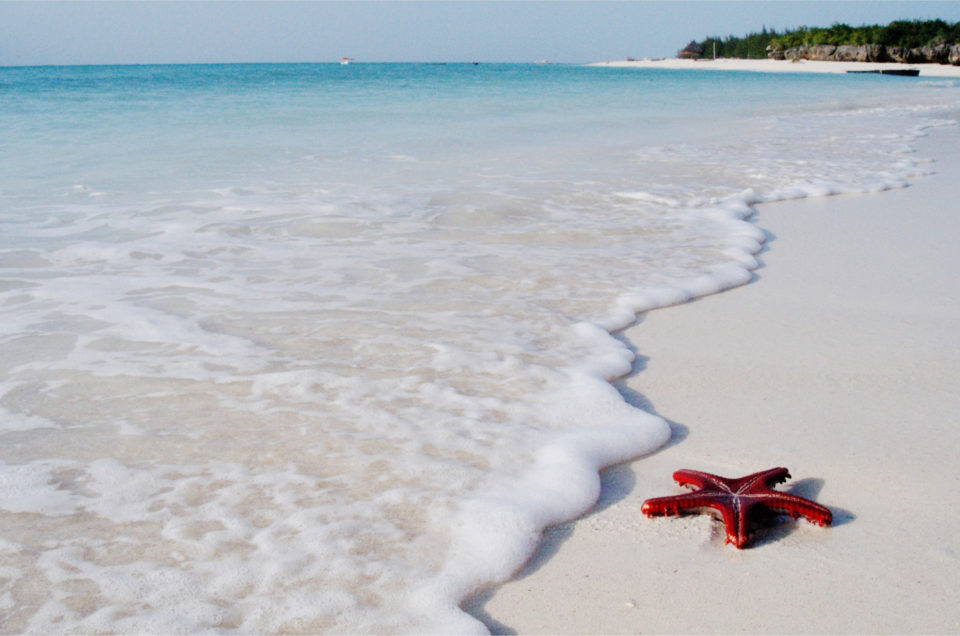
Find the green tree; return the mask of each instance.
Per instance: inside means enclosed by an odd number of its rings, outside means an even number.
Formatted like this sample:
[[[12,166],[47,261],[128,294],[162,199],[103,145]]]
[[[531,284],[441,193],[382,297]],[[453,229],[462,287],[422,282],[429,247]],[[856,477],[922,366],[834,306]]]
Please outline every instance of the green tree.
[[[940,43],[951,44],[960,43],[960,22],[951,24],[937,18],[936,20],[914,21],[898,20],[885,25],[866,25],[855,27],[842,23],[835,23],[827,28],[802,26],[779,33],[763,26],[760,32],[755,32],[739,37],[730,35],[722,39],[718,36],[712,36],[700,42],[704,57],[712,57],[715,44],[717,57],[757,58],[766,56],[768,46],[773,50],[784,50],[805,45],[810,46],[822,44],[841,45],[871,45],[896,46],[911,49]]]

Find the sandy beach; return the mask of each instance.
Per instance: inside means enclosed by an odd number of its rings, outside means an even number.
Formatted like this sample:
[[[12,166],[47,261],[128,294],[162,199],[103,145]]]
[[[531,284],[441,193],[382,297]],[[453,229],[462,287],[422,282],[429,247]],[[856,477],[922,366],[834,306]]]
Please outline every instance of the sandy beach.
[[[876,194],[835,196],[762,205],[755,221],[769,236],[751,284],[690,303],[650,312],[622,335],[639,354],[634,372],[619,385],[630,401],[667,419],[673,428],[673,441],[653,455],[605,471],[602,500],[581,519],[548,530],[539,553],[514,580],[475,599],[468,609],[495,633],[948,633],[960,627],[960,558],[955,531],[960,490],[954,455],[959,447],[960,355],[956,196],[955,174],[960,173],[960,129],[939,128],[917,144],[918,157],[935,158],[936,176],[916,178],[910,188]],[[647,520],[640,512],[643,499],[682,492],[670,479],[674,470],[687,467],[733,477],[776,466],[787,466],[794,478],[779,488],[811,498],[831,508],[836,519],[829,529],[785,518],[741,551],[725,544],[722,525],[707,515]],[[769,63],[763,69],[812,70],[813,64]]]
[[[802,60],[795,62],[783,60],[757,59],[707,59],[697,60],[669,58],[655,60],[649,59],[599,62],[596,66],[635,68],[684,69],[709,70],[746,71],[776,73],[845,73],[849,71],[870,71],[874,70],[915,68],[920,70],[920,77],[960,77],[960,66],[933,64],[909,64],[858,62],[839,62]]]

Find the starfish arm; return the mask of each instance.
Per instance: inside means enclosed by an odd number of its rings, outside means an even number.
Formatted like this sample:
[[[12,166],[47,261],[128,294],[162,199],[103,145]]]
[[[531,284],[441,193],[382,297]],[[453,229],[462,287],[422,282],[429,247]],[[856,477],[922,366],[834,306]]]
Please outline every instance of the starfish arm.
[[[795,519],[802,516],[811,522],[823,526],[832,524],[832,512],[827,508],[808,499],[786,493],[773,491],[761,500],[762,504],[769,509],[789,515]]]
[[[678,515],[711,509],[719,512],[726,530],[726,541],[741,549],[749,537],[749,510],[755,503],[738,498],[733,499],[727,495],[719,495],[715,493],[698,491],[679,495],[648,499],[643,504],[641,510],[647,517]]]
[[[761,476],[764,484],[769,488],[771,488],[777,484],[782,483],[789,479],[791,476],[787,468],[783,467],[778,467],[754,474],[749,477]]]
[[[686,469],[682,469],[673,473],[673,479],[682,486],[716,490],[726,492],[730,490],[729,480],[704,472]]]
[[[725,542],[733,544],[736,548],[741,549],[747,543],[750,533],[749,524],[750,510],[755,502],[736,497],[720,496],[695,492],[679,496],[685,498],[681,511],[692,511],[710,509],[718,511],[725,526],[726,537]]]
[[[749,513],[753,503],[739,499],[735,502],[718,502],[713,507],[719,510],[722,515],[727,535],[725,543],[732,543],[737,549],[742,549],[749,537]]]
[[[663,516],[678,515],[686,512],[690,512],[709,507],[713,507],[710,498],[699,491],[677,495],[654,498],[644,501],[641,508],[642,513],[647,516]]]
[[[787,468],[779,467],[769,469],[738,478],[729,480],[731,488],[736,492],[751,492],[757,489],[772,488],[777,484],[785,481],[791,477]]]

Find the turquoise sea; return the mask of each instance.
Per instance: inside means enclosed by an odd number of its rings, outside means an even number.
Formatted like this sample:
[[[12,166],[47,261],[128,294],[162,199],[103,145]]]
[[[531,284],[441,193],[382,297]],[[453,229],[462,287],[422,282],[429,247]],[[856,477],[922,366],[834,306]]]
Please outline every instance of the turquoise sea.
[[[457,608],[475,590],[508,578],[534,550],[542,528],[587,511],[599,494],[598,468],[656,450],[671,434],[663,419],[628,405],[610,382],[633,369],[631,344],[611,335],[648,310],[749,282],[765,235],[751,216],[759,201],[900,188],[937,170],[911,147],[916,138],[958,120],[960,82],[919,78],[646,70],[557,65],[389,64],[0,67],[0,632],[238,632],[484,632],[483,625]]]

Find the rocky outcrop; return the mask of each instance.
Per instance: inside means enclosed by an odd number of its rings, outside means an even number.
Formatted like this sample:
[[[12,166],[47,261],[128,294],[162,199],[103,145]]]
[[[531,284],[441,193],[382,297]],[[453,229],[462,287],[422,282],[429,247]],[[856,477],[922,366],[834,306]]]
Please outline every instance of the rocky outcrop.
[[[885,49],[888,56],[892,62],[907,63],[920,63],[923,59],[923,58],[917,49],[909,49],[902,47],[890,46]]]
[[[900,47],[876,45],[823,45],[803,46],[780,50],[768,47],[768,57],[775,59],[830,61],[931,63],[960,65],[960,44],[941,43],[922,47],[909,49]]]

